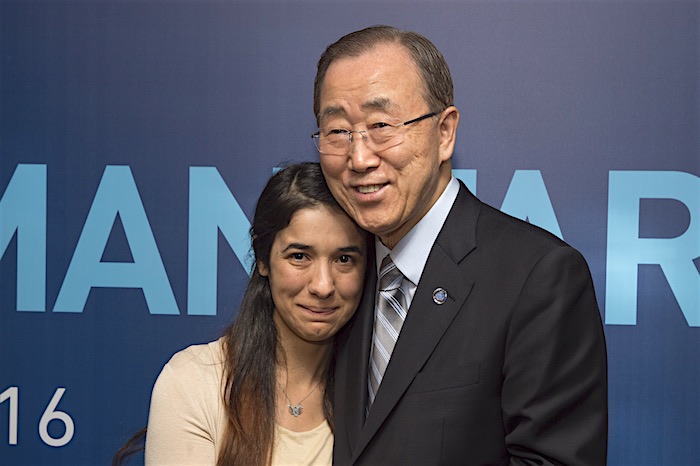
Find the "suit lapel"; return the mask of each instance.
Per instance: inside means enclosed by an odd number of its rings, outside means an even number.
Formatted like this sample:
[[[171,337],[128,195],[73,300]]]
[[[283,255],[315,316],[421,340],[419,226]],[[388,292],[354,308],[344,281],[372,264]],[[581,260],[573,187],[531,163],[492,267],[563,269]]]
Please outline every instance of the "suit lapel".
[[[368,263],[368,271],[364,286],[364,294],[360,304],[350,333],[338,367],[344,375],[341,386],[337,386],[336,398],[348,408],[345,414],[345,420],[347,432],[347,440],[352,451],[357,442],[365,420],[365,409],[367,402],[367,373],[370,355],[371,344],[366,343],[371,340],[374,320],[374,305],[376,284],[377,278],[373,253]],[[340,363],[344,365],[344,369],[340,367]]]
[[[357,459],[399,401],[410,384],[423,366],[466,300],[474,283],[459,267],[459,263],[475,246],[475,227],[480,204],[462,185],[457,199],[431,251],[410,308],[376,398],[353,450],[353,463]],[[354,343],[370,348],[373,314],[363,326],[362,340]],[[444,304],[437,304],[433,298],[434,291],[439,288],[446,290],[448,297]],[[366,350],[362,355],[363,373],[366,377],[369,354]],[[358,381],[357,386],[361,385],[366,397],[366,382],[362,383]],[[365,409],[355,406],[353,415]],[[353,332],[356,336],[361,332]]]

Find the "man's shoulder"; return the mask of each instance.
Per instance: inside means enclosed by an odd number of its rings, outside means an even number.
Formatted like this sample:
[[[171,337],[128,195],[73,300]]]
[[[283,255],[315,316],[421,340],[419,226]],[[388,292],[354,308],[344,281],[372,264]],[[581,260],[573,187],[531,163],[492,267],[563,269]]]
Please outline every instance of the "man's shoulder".
[[[488,246],[507,251],[527,249],[542,252],[561,247],[572,247],[563,240],[545,229],[518,218],[511,216],[480,200],[476,196],[465,190],[458,197],[450,213],[451,219],[449,223],[451,231],[446,231],[446,235],[463,235],[465,242],[471,235],[477,249],[483,249]]]
[[[508,233],[516,239],[521,239],[524,241],[531,241],[549,243],[553,246],[569,246],[563,240],[552,233],[536,225],[532,224],[527,221],[512,216],[484,203],[483,205],[482,212],[484,227],[504,229]]]

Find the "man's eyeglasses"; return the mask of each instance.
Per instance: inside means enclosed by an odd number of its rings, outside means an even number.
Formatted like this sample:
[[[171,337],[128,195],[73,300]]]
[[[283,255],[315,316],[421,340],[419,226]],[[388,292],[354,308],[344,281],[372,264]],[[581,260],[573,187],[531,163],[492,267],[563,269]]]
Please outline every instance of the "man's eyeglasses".
[[[413,124],[434,116],[440,112],[432,112],[402,123],[393,124],[382,122],[367,125],[365,130],[360,130],[352,131],[347,129],[328,127],[330,128],[322,128],[311,136],[320,154],[325,155],[345,155],[350,152],[354,138],[355,133],[361,136],[364,141],[371,150],[379,152],[401,144],[403,140],[406,126]]]

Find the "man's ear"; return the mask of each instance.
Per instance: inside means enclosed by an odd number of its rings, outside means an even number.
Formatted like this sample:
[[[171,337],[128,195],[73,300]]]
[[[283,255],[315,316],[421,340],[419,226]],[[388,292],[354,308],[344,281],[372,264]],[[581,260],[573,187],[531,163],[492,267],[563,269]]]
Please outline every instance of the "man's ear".
[[[440,140],[440,157],[442,162],[449,160],[453,153],[456,141],[457,128],[459,123],[460,115],[458,109],[454,106],[450,106],[443,111],[439,122]]]

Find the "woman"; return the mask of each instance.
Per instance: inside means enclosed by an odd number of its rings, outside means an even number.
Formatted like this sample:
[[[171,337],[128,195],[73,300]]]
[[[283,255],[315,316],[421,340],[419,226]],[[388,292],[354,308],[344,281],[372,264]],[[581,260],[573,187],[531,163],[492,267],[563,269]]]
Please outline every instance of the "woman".
[[[332,464],[332,387],[333,337],[355,312],[361,296],[367,257],[367,235],[343,211],[329,192],[318,164],[304,163],[287,167],[272,177],[258,200],[251,230],[255,266],[236,319],[222,338],[209,344],[192,346],[174,355],[162,371],[153,389],[146,439],[145,465],[205,465]]]

